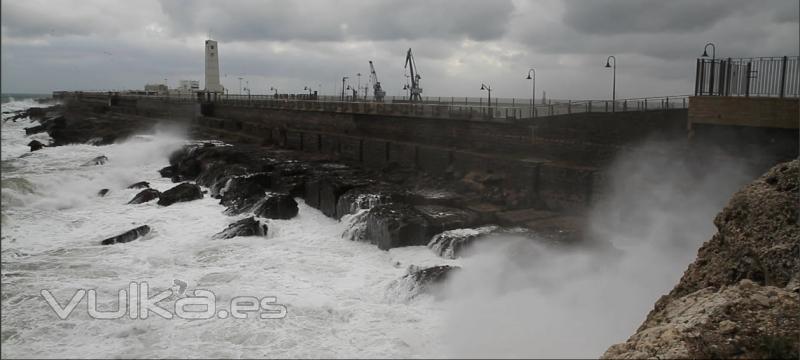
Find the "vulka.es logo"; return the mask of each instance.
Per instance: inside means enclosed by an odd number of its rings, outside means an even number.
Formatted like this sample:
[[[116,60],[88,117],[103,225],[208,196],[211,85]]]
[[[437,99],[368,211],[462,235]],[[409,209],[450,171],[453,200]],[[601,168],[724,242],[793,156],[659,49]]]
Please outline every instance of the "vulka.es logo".
[[[231,298],[229,309],[217,310],[215,294],[211,291],[199,289],[193,290],[191,296],[185,293],[187,283],[180,280],[174,280],[175,287],[150,295],[150,288],[147,282],[130,282],[128,289],[121,289],[118,293],[116,309],[106,310],[98,310],[98,297],[95,289],[78,289],[68,301],[60,301],[48,290],[42,290],[40,294],[60,319],[65,320],[76,310],[84,298],[86,299],[86,309],[89,316],[95,319],[118,319],[127,316],[132,319],[146,319],[152,314],[168,319],[175,317],[183,319],[210,319],[215,317],[223,319],[229,316],[238,319],[245,319],[251,314],[256,314],[262,319],[281,319],[286,316],[287,310],[285,306],[277,303],[277,298],[273,296],[259,298],[251,296],[240,296]],[[169,299],[177,296],[173,309],[169,309],[159,306],[159,302]]]

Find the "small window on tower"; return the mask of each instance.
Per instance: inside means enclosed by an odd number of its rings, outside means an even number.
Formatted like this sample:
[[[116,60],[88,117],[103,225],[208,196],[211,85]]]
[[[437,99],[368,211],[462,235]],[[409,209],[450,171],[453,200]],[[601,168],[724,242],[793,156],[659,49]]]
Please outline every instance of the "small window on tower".
[[[210,55],[211,56],[213,57],[214,56],[214,52],[211,52]]]
[[[213,44],[212,46],[211,44],[210,49],[213,50],[214,48]]]

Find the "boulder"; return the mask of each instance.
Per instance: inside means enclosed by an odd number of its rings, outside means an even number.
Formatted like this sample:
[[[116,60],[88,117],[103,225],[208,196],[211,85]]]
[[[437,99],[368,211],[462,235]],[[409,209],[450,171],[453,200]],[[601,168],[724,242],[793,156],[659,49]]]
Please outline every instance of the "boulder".
[[[182,202],[195,200],[203,198],[203,193],[198,185],[190,183],[182,183],[162,193],[159,198],[158,205],[168,206],[177,202]]]
[[[411,265],[408,269],[406,274],[402,277],[390,283],[387,287],[385,295],[386,300],[390,302],[406,302],[411,300],[422,294],[430,294],[437,298],[442,296],[443,283],[456,271],[460,269],[459,267],[444,265],[423,268]]]
[[[386,250],[402,246],[425,245],[429,242],[430,237],[428,234],[428,224],[424,217],[411,205],[400,203],[390,203],[372,208],[367,216],[366,237],[370,242],[377,245],[379,249]]]
[[[33,140],[28,143],[31,152],[36,151],[41,149],[46,146],[37,140]]]
[[[143,225],[113,237],[111,237],[101,241],[101,245],[109,245],[119,243],[124,243],[132,241],[137,239],[149,233],[151,228],[147,225]]]
[[[298,214],[298,204],[291,195],[283,193],[270,193],[265,196],[254,209],[254,214],[261,217],[273,219],[290,219],[294,217]]]
[[[129,189],[138,189],[149,188],[149,182],[145,181],[142,181],[135,183],[127,187]]]
[[[104,189],[99,190],[98,195],[98,196],[103,197],[109,192],[109,189],[104,188]]]
[[[236,215],[250,210],[260,202],[264,197],[270,181],[270,174],[263,172],[259,173],[232,177],[228,179],[223,187],[219,190],[220,204],[227,207],[225,213],[229,215]]]
[[[485,237],[493,233],[500,228],[496,226],[487,226],[476,228],[462,228],[445,231],[434,236],[427,245],[434,253],[443,258],[454,259],[460,256],[460,254],[470,246],[477,240]]]
[[[89,161],[83,164],[83,166],[103,165],[104,164],[108,161],[107,157],[103,155],[96,157]]]
[[[134,198],[130,200],[127,204],[139,204],[147,202],[152,200],[157,199],[162,195],[158,190],[147,188],[138,193]]]
[[[228,239],[239,236],[267,236],[268,225],[261,223],[253,217],[243,219],[231,224],[224,230],[212,236],[215,239]]]
[[[386,204],[393,202],[399,202],[405,200],[405,194],[403,190],[393,185],[387,184],[377,184],[364,187],[352,188],[338,197],[336,208],[336,214],[338,218],[348,214],[354,214],[361,210],[368,210],[376,206]]]
[[[758,179],[736,192],[725,207],[714,219],[718,232],[698,250],[697,259],[690,265],[672,291],[658,300],[644,322],[626,342],[611,346],[603,356],[610,358],[798,358],[800,352],[800,299],[797,294],[800,290],[800,228],[797,198],[800,193],[800,159],[775,166]]]
[[[163,168],[159,170],[159,174],[163,177],[167,178],[171,178],[177,175],[177,172],[174,166],[170,165]]]

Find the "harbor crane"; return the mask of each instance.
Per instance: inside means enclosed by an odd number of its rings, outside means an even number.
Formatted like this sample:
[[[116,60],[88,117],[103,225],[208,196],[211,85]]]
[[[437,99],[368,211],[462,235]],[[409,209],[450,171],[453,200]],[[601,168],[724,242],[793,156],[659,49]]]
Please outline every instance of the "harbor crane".
[[[370,80],[373,84],[373,90],[375,101],[382,102],[386,93],[386,92],[382,90],[381,85],[379,81],[371,59],[369,62],[371,74],[370,76]]]
[[[407,54],[404,68],[406,68],[410,70],[411,85],[409,89],[409,93],[410,95],[409,100],[413,102],[414,101],[422,101],[421,97],[422,89],[419,85],[419,81],[421,78],[417,70],[413,56],[411,48],[408,48]]]

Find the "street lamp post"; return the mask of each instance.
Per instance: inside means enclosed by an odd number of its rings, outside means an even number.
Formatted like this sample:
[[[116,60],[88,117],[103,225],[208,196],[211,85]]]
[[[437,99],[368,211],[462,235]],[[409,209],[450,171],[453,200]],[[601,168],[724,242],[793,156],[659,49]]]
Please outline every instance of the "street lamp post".
[[[710,42],[705,45],[704,50],[704,51],[701,57],[708,57],[707,50],[707,49],[710,45],[712,49],[712,54],[711,69],[709,83],[709,95],[713,95],[715,72],[714,73],[715,67],[715,44]]]
[[[345,91],[346,89],[345,82],[349,77],[346,76],[342,78],[342,86],[341,101],[345,101]]]
[[[361,90],[360,81],[361,73],[357,73],[357,79],[358,77],[357,86],[357,91],[359,91]],[[357,94],[354,94],[354,101],[357,100]]]
[[[481,88],[481,90],[486,90],[488,93],[488,103],[490,115],[491,116],[492,111],[491,104],[492,106],[491,99],[491,91],[492,91],[491,87],[482,83]]]
[[[242,93],[242,82],[243,78],[242,77],[238,77],[239,83],[239,95],[243,94]]]
[[[526,79],[532,80],[532,87],[531,108],[531,115],[532,119],[534,117],[535,93],[535,69],[531,68],[530,68]]]
[[[274,97],[277,98],[278,96],[278,89],[273,87],[270,87],[270,91],[274,91],[275,92]]]
[[[616,75],[615,76],[616,68],[616,58],[612,55],[607,58],[607,64],[604,66],[607,68],[612,68],[611,61],[612,60],[613,60],[612,91],[612,112],[615,112],[615,87],[616,87],[615,83]]]

